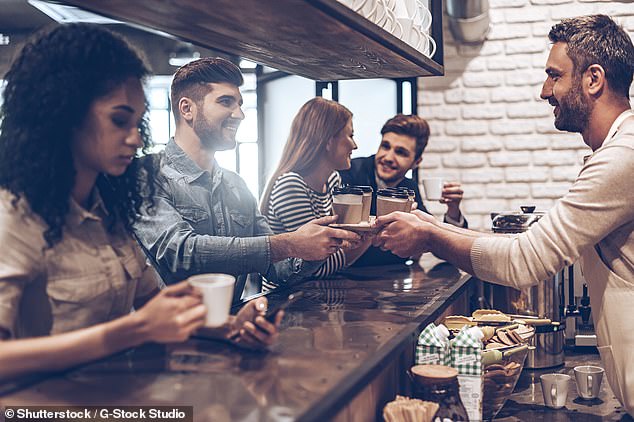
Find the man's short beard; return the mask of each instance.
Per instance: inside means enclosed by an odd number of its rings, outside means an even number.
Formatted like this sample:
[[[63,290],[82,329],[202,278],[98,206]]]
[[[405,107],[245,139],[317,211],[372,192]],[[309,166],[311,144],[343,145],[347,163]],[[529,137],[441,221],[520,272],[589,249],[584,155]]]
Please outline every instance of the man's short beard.
[[[221,139],[221,135],[220,130],[214,128],[204,116],[200,115],[194,120],[193,125],[193,129],[196,134],[200,140],[200,142],[204,149],[209,150],[216,150],[219,143],[220,145],[219,139]]]
[[[562,98],[558,103],[559,109],[559,114],[555,119],[555,127],[560,130],[577,133],[582,133],[588,126],[592,107],[589,103],[585,101],[581,87],[581,77],[575,77],[571,89]]]

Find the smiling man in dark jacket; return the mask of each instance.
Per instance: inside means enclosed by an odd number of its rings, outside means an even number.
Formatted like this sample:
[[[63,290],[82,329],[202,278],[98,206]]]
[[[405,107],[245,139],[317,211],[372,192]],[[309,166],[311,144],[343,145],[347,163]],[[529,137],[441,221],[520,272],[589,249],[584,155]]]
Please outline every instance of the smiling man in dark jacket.
[[[418,167],[422,159],[422,154],[428,142],[430,131],[428,123],[422,118],[416,115],[408,115],[398,114],[387,121],[381,129],[382,139],[377,153],[369,157],[363,157],[352,159],[350,170],[340,171],[343,184],[371,186],[375,190],[391,187],[404,187],[414,191],[418,208],[424,212],[428,212],[423,204],[417,181],[406,177],[407,172]],[[459,208],[463,196],[463,192],[459,183],[453,182],[445,182],[440,202],[446,204],[448,208],[444,218],[445,222],[461,227],[467,227],[467,223]],[[382,251],[378,248],[370,247],[367,252],[356,261],[352,266],[384,265],[389,264],[402,263],[406,261],[388,251]],[[376,195],[373,195],[371,214],[376,216]]]

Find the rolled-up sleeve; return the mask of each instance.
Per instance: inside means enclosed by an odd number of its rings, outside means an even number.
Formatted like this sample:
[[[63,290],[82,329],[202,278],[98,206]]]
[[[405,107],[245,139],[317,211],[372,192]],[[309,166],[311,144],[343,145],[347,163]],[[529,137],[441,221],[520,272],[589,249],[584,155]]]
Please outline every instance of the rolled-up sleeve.
[[[6,201],[6,192],[3,192],[0,202],[0,244],[4,245],[0,258],[0,327],[8,331],[12,337],[15,336],[16,321],[23,292],[28,283],[36,279],[43,271],[43,250],[44,244],[41,227],[31,218],[25,216],[21,206],[14,208],[10,201]]]
[[[585,249],[596,245],[621,226],[634,220],[634,192],[631,175],[634,164],[634,149],[621,145],[608,145],[596,153],[586,164],[569,191],[550,211],[526,232],[513,237],[494,236],[477,238],[471,248],[470,256],[475,275],[480,279],[520,288],[528,286],[550,278],[564,266],[574,263]]]

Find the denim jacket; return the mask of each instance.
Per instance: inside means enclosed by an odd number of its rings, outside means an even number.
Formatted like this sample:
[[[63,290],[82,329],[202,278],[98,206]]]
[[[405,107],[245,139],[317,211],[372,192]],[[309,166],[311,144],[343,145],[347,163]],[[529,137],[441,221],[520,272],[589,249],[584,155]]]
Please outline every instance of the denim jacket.
[[[302,272],[303,260],[291,258],[272,264],[269,236],[273,234],[265,218],[260,213],[255,199],[240,176],[214,163],[212,174],[202,169],[171,139],[162,153],[144,157],[153,161],[157,179],[154,209],[142,210],[143,214],[135,226],[136,235],[154,262],[165,282],[171,284],[195,274],[210,272],[228,273],[238,277],[234,291],[234,303],[240,299],[249,273],[260,273],[273,283],[290,282],[310,273],[315,265],[307,265]]]

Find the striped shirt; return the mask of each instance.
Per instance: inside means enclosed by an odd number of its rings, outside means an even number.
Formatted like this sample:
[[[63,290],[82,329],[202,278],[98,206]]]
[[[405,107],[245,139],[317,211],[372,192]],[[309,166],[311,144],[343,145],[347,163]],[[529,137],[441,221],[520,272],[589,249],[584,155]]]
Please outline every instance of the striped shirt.
[[[341,186],[341,179],[338,172],[333,172],[328,179],[325,193],[317,192],[310,188],[300,174],[289,172],[278,177],[271,192],[266,216],[274,233],[292,232],[313,219],[331,215],[332,207],[332,193],[335,187]],[[346,265],[344,251],[340,248],[324,262],[314,274],[318,277],[325,277],[334,273]]]

